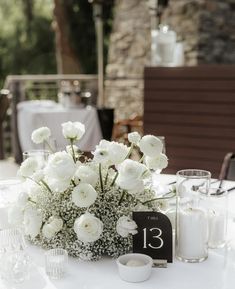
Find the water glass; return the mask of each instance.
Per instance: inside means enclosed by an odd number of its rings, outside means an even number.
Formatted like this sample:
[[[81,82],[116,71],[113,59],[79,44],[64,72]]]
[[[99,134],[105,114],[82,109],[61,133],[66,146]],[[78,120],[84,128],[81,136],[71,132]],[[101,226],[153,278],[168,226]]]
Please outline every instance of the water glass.
[[[208,227],[207,210],[204,206],[204,200],[209,191],[211,174],[210,172],[202,170],[193,170],[190,169],[177,172],[177,212],[176,235],[176,256],[180,261],[189,262],[200,262],[204,260],[208,257]]]
[[[68,254],[66,250],[58,248],[54,249],[52,249],[46,252],[45,255],[45,262],[46,272],[48,276],[52,279],[58,279],[62,278],[65,274],[67,269],[68,258]]]
[[[43,169],[45,167],[49,157],[50,153],[50,151],[48,150],[31,150],[23,152],[23,160],[26,160],[28,158],[33,158],[37,160],[38,166],[39,169]]]

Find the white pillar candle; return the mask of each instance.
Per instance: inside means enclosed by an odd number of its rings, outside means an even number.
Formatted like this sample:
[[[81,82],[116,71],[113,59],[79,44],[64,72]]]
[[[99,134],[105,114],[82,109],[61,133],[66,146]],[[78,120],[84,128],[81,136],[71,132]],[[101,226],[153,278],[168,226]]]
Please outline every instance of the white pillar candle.
[[[207,256],[207,250],[208,228],[208,223],[206,214],[203,210],[194,208],[190,208],[179,211],[179,217],[178,240],[177,255],[184,259],[199,259],[203,258]]]
[[[208,213],[209,227],[209,242],[208,240],[209,247],[214,248],[220,247],[221,246],[225,244],[226,234],[226,215],[223,213],[212,210],[211,209]]]
[[[158,53],[161,59],[162,64],[167,63],[169,63],[173,61],[174,51],[176,40],[176,33],[173,31],[168,31],[167,25],[166,27],[163,27],[160,31],[157,37],[157,47]]]

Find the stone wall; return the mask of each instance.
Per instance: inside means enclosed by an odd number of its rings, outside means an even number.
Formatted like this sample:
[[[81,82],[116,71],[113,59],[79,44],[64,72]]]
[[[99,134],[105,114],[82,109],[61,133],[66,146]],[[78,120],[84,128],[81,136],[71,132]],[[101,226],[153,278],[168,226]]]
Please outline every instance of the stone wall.
[[[235,63],[235,0],[170,0],[169,6],[165,11],[163,17],[163,22],[169,23],[177,33],[179,35],[179,39],[184,41],[185,45],[185,51],[186,65],[195,65],[203,63]]]
[[[111,37],[108,64],[106,68],[106,76],[115,79],[106,81],[105,86],[105,90],[108,106],[115,107],[116,113],[116,119],[122,119],[130,116],[134,114],[143,114],[143,70],[145,65],[148,64],[150,57],[150,16],[147,5],[147,0],[116,0],[115,14],[113,30]],[[178,40],[184,42],[185,52],[185,65],[191,66],[204,63],[235,63],[235,0],[170,0],[168,8],[164,12],[162,19],[162,23],[168,24],[177,32]]]
[[[115,15],[113,27],[113,31],[111,35],[109,53],[108,64],[106,68],[106,76],[114,80],[106,80],[105,85],[105,93],[107,101],[107,105],[111,107],[115,107],[116,119],[123,119],[131,116],[135,114],[143,114],[143,78],[142,80],[144,66],[147,64],[150,54],[150,24],[149,13],[146,1],[140,0],[116,0]]]

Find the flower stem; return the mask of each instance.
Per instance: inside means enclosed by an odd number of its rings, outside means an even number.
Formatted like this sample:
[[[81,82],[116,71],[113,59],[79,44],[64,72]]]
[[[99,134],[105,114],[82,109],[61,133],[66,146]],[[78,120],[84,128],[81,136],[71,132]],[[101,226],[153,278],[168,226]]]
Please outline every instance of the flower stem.
[[[119,206],[123,200],[124,197],[126,193],[125,189],[122,193],[121,197],[118,203]]]
[[[140,158],[139,162],[142,163],[144,159],[144,155]]]
[[[49,150],[53,153],[55,152],[51,146],[49,142],[50,141],[45,140],[45,144],[48,146]]]
[[[119,173],[117,171],[115,175],[115,176],[111,184],[111,188],[113,186],[117,178]]]
[[[131,146],[129,151],[126,157],[125,158],[125,159],[129,158],[134,148],[134,144],[132,143],[131,142]]]
[[[106,186],[108,179],[108,173],[109,167],[108,169],[105,177],[105,181],[104,183]]]
[[[104,193],[104,189],[102,175],[101,167],[101,163],[99,163],[99,172],[100,184],[102,193]]]
[[[75,164],[76,162],[76,158],[73,145],[73,139],[70,139],[70,143],[72,152],[72,156],[74,161]]]
[[[41,182],[48,191],[52,194],[53,194],[52,190],[50,188],[47,183],[43,180],[41,180]]]

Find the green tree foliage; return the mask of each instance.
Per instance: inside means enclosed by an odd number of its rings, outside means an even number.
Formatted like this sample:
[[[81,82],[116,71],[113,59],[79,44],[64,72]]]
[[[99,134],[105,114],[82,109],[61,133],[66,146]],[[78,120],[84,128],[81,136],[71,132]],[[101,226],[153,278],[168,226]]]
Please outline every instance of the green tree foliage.
[[[2,86],[6,76],[9,74],[23,74],[56,73],[56,64],[54,44],[54,32],[51,27],[53,2],[52,0],[38,0],[34,1],[30,0],[0,0],[0,85]]]

